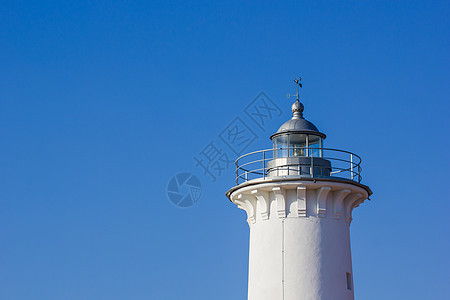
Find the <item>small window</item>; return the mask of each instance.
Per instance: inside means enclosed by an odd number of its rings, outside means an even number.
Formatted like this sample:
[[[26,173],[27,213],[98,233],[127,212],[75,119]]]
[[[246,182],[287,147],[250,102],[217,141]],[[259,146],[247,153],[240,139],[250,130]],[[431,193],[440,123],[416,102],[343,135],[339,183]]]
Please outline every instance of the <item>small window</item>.
[[[347,288],[348,290],[352,290],[352,282],[351,273],[347,272],[346,275],[347,284]]]

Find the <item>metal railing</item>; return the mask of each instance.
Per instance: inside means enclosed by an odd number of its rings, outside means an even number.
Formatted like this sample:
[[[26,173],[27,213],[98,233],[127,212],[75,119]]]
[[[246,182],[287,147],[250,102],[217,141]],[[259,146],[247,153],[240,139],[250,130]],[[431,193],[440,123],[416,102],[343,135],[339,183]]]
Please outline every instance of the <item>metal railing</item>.
[[[236,184],[238,185],[244,182],[255,179],[264,179],[268,177],[273,178],[279,176],[292,176],[314,178],[334,178],[351,180],[359,183],[362,179],[361,172],[361,158],[357,155],[348,151],[329,148],[317,148],[309,147],[293,148],[277,148],[255,151],[241,156],[235,161],[236,167]],[[307,158],[303,162],[293,163],[283,163],[282,159],[295,157]],[[317,162],[324,162],[325,159],[328,165],[320,164]],[[326,168],[326,173],[321,170]]]

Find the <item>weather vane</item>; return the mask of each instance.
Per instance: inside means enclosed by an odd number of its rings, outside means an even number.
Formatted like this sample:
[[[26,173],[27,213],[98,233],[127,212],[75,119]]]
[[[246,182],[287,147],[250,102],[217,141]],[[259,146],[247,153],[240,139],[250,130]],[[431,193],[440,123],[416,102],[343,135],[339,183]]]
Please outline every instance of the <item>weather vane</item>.
[[[302,88],[301,77],[298,77],[298,79],[294,79],[294,81],[297,85],[297,93],[296,95],[292,95],[292,96],[296,96],[296,100],[299,101],[299,88]],[[292,97],[291,96],[288,92],[287,97],[288,98]]]

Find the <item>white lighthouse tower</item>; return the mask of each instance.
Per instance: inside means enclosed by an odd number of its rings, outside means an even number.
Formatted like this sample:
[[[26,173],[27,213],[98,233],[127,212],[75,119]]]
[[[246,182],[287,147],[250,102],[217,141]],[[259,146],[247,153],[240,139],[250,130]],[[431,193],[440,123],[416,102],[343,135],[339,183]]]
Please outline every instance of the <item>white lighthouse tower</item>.
[[[359,156],[348,151],[328,148],[324,147],[325,134],[321,133],[314,125],[303,117],[304,108],[297,95],[297,100],[292,106],[293,117],[281,126],[277,132],[270,137],[273,142],[273,148],[245,154],[236,160],[236,185],[227,192],[228,198],[240,208],[246,211],[250,230],[248,296],[248,300],[347,300],[354,299],[349,227],[352,220],[352,211],[373,193],[368,186],[361,184],[361,160]]]

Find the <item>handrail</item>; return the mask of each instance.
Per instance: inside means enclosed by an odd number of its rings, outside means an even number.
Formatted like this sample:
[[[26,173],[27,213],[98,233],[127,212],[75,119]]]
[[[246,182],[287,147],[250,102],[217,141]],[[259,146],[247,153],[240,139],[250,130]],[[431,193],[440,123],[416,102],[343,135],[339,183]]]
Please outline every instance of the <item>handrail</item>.
[[[236,159],[235,163],[236,167],[236,183],[238,186],[243,179],[244,182],[259,178],[265,179],[269,177],[273,177],[280,176],[279,173],[283,176],[316,177],[325,177],[345,179],[358,182],[362,180],[361,174],[362,170],[361,166],[362,160],[360,156],[354,153],[345,150],[329,148],[305,147],[281,147],[254,151],[243,155]],[[311,158],[303,163],[296,163],[291,161],[290,163],[282,163],[279,161],[270,165],[269,162],[280,158],[289,158],[292,157]],[[305,155],[292,155],[292,150],[300,151]],[[326,162],[326,164],[317,164],[319,161]],[[280,157],[277,157],[282,150],[283,152]],[[309,169],[309,173],[304,171]],[[318,151],[317,155],[313,154]],[[276,172],[274,176],[273,172]]]
[[[267,152],[278,150],[298,149],[320,150],[320,149],[324,150],[328,150],[345,153],[354,155],[355,156],[361,160],[361,157],[356,154],[346,150],[337,149],[333,148],[326,148],[308,147],[281,147],[277,148],[274,148],[259,150],[248,153],[245,154],[239,157],[236,161],[240,160],[242,158],[256,153]]]

